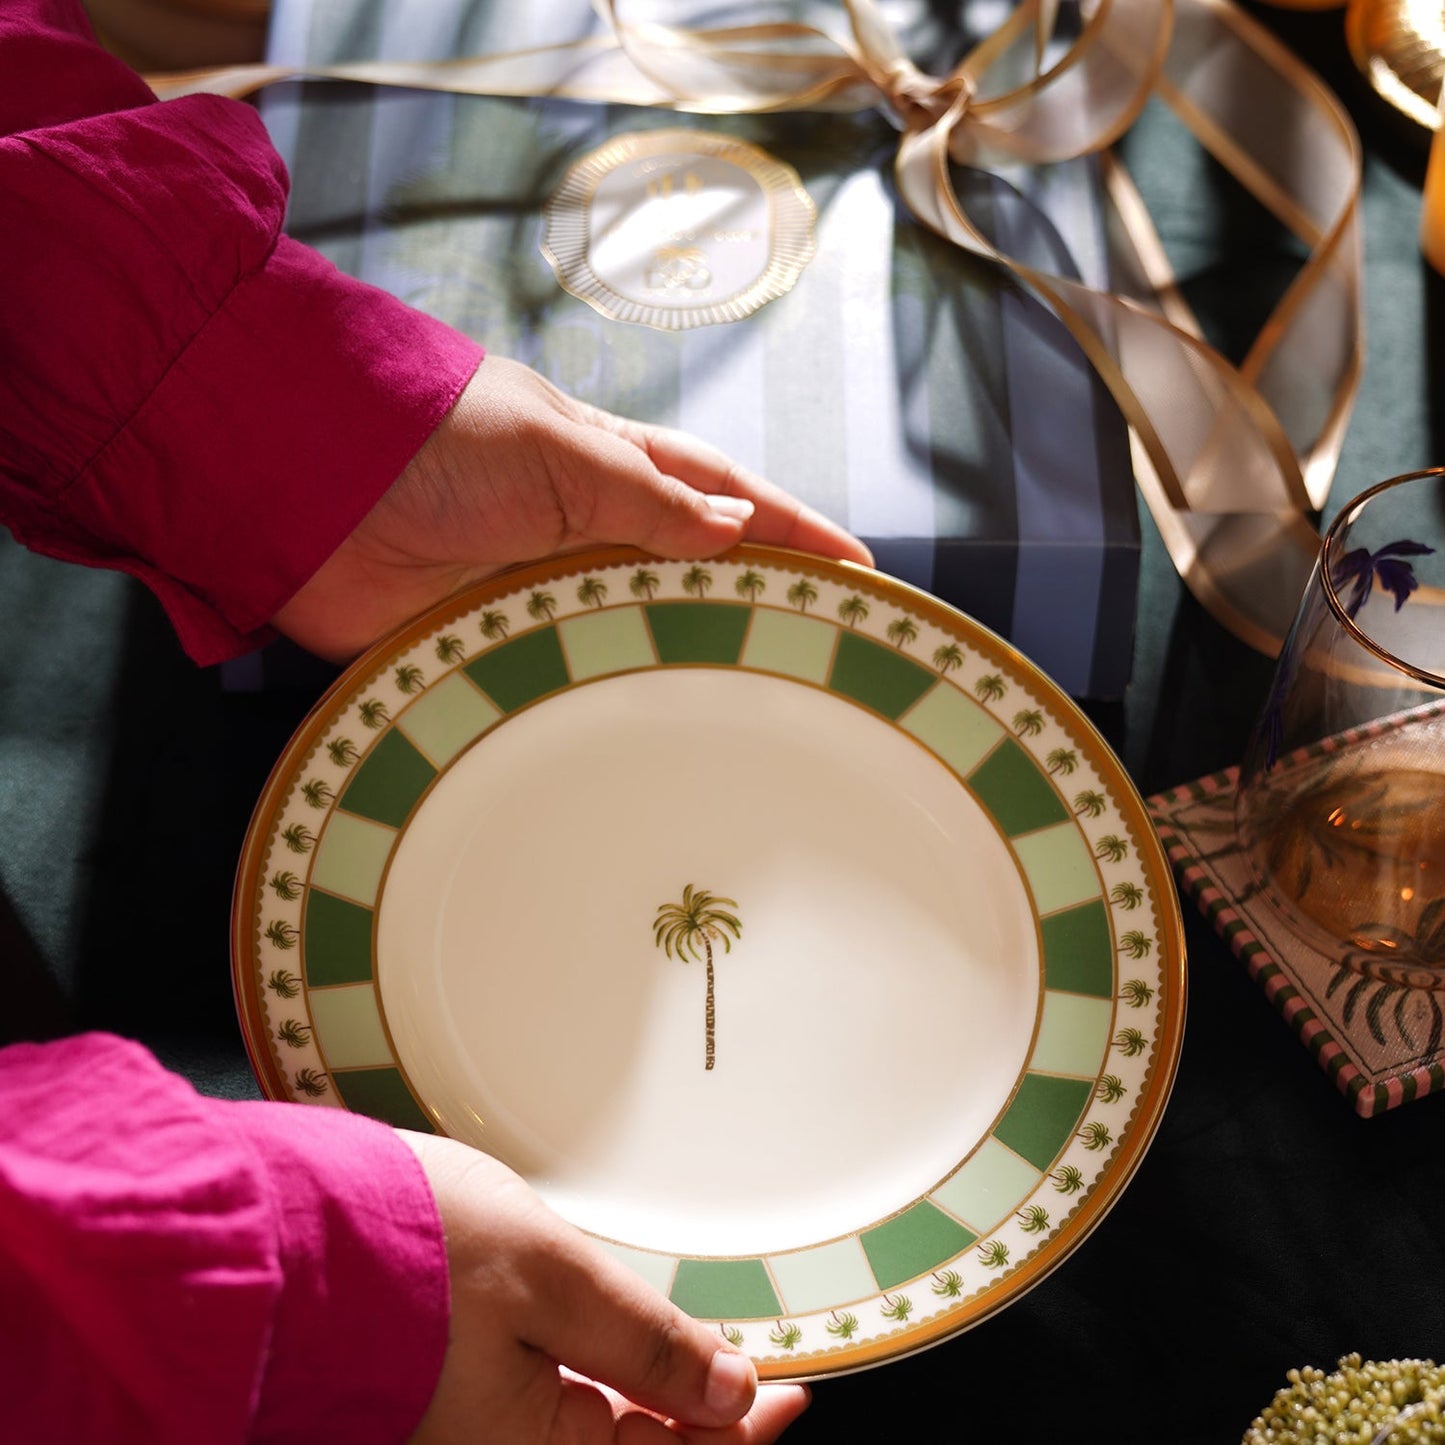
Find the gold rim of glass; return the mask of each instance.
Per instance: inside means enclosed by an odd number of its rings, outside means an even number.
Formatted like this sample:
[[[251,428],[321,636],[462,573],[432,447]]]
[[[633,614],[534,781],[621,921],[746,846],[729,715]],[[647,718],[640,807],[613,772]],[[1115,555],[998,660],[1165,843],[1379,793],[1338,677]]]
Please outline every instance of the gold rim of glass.
[[[1371,487],[1347,502],[1331,524],[1324,537],[1319,564],[1320,577],[1327,602],[1337,621],[1359,645],[1388,666],[1430,686],[1445,690],[1445,677],[1405,660],[1378,643],[1351,618],[1335,587],[1332,577],[1334,555],[1341,537],[1367,503],[1380,494],[1405,484],[1428,478],[1440,479],[1445,484],[1445,467],[1431,467],[1389,478]]]

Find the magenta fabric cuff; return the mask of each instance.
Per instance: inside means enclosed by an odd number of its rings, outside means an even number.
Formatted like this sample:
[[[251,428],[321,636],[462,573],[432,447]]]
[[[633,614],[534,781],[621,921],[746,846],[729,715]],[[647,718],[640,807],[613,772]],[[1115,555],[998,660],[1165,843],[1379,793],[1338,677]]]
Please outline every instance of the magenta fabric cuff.
[[[446,1348],[450,1296],[442,1224],[418,1160],[390,1128],[344,1110],[299,1104],[224,1103],[207,1100],[218,1126],[238,1132],[257,1152],[277,1225],[282,1288],[275,1310],[251,1439],[270,1445],[315,1445],[318,1440],[346,1441],[350,1445],[395,1445],[411,1435],[432,1397]]]

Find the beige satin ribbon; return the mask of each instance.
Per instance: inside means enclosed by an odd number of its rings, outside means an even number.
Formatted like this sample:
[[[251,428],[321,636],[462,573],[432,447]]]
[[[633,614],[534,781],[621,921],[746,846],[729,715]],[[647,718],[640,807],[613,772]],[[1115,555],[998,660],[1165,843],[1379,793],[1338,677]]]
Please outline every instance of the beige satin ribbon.
[[[205,91],[240,97],[279,80],[325,78],[450,92],[573,99],[717,113],[888,107],[903,129],[896,165],[898,191],[919,220],[958,246],[1003,267],[1059,316],[1113,394],[1131,430],[1139,486],[1181,577],[1213,615],[1252,647],[1278,653],[1318,551],[1320,539],[1311,517],[1326,501],[1357,385],[1362,352],[1359,232],[1360,150],[1354,127],[1338,102],[1300,62],[1226,0],[1089,0],[1078,36],[1064,48],[1054,42],[1058,0],[1024,0],[1005,23],[943,77],[927,76],[910,61],[873,0],[844,0],[850,31],[840,35],[795,22],[694,30],[622,21],[614,0],[594,0],[613,33],[565,45],[435,63],[365,62],[317,67],[243,66],[149,79],[162,97]],[[1102,291],[1000,251],[969,217],[955,187],[955,164],[1001,172],[1104,152],[1132,125],[1151,96],[1158,96],[1209,153],[1308,249],[1308,257],[1237,368],[1204,341],[1141,199],[1117,157],[1102,154],[1114,290]]]

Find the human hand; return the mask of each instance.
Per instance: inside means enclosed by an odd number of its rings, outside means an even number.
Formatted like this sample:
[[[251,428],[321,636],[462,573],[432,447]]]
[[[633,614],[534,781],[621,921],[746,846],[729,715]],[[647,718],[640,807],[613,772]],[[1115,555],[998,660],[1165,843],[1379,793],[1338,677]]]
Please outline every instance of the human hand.
[[[397,1131],[422,1162],[440,1211],[446,1236],[452,1299],[448,1347],[438,1387],[411,1445],[488,1441],[524,1445],[770,1445],[808,1403],[801,1385],[758,1389],[752,1363],[701,1324],[689,1318],[550,1211],[520,1177],[490,1157],[450,1139]]]
[[[663,557],[708,557],[746,538],[872,565],[872,557],[855,537],[778,488],[735,465],[718,450],[682,432],[620,418],[567,396],[528,367],[489,355],[450,412],[391,488],[322,567],[273,618],[276,628],[317,654],[340,662],[459,588],[511,565],[603,543],[631,543]]]

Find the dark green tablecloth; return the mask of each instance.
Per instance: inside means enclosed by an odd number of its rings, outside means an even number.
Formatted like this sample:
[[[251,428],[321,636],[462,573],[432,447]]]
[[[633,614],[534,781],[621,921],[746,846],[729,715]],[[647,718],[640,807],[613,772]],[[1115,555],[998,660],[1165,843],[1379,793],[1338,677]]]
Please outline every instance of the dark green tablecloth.
[[[966,1336],[886,1368],[826,1383],[789,1441],[1064,1440],[1186,1444],[1235,1441],[1295,1364],[1331,1365],[1338,1355],[1445,1357],[1444,1098],[1431,1097],[1370,1121],[1356,1118],[1222,943],[1193,912],[1187,914],[1191,1008],[1177,1087],[1156,1142],[1120,1203],[1080,1249],[1030,1294]],[[32,558],[0,536],[0,884],[15,916],[0,911],[0,952],[7,978],[0,1037],[91,1025],[138,1036],[209,1092],[254,1096],[230,997],[227,929],[232,869],[253,803],[273,759],[313,698],[304,688],[240,695],[184,662],[154,601],[126,580]],[[1340,12],[1292,16],[1260,11],[1325,72],[1355,114],[1366,143],[1368,363],[1332,506],[1376,479],[1442,460],[1439,329],[1441,286],[1420,263],[1415,238],[1425,145],[1362,87],[1343,52]],[[1148,524],[1134,683],[1125,701],[1093,712],[1144,793],[1235,762],[1268,683],[1270,665],[1221,631],[1182,590]],[[1143,134],[1127,148],[1196,303],[1226,347],[1285,272],[1290,248],[1175,142]]]

